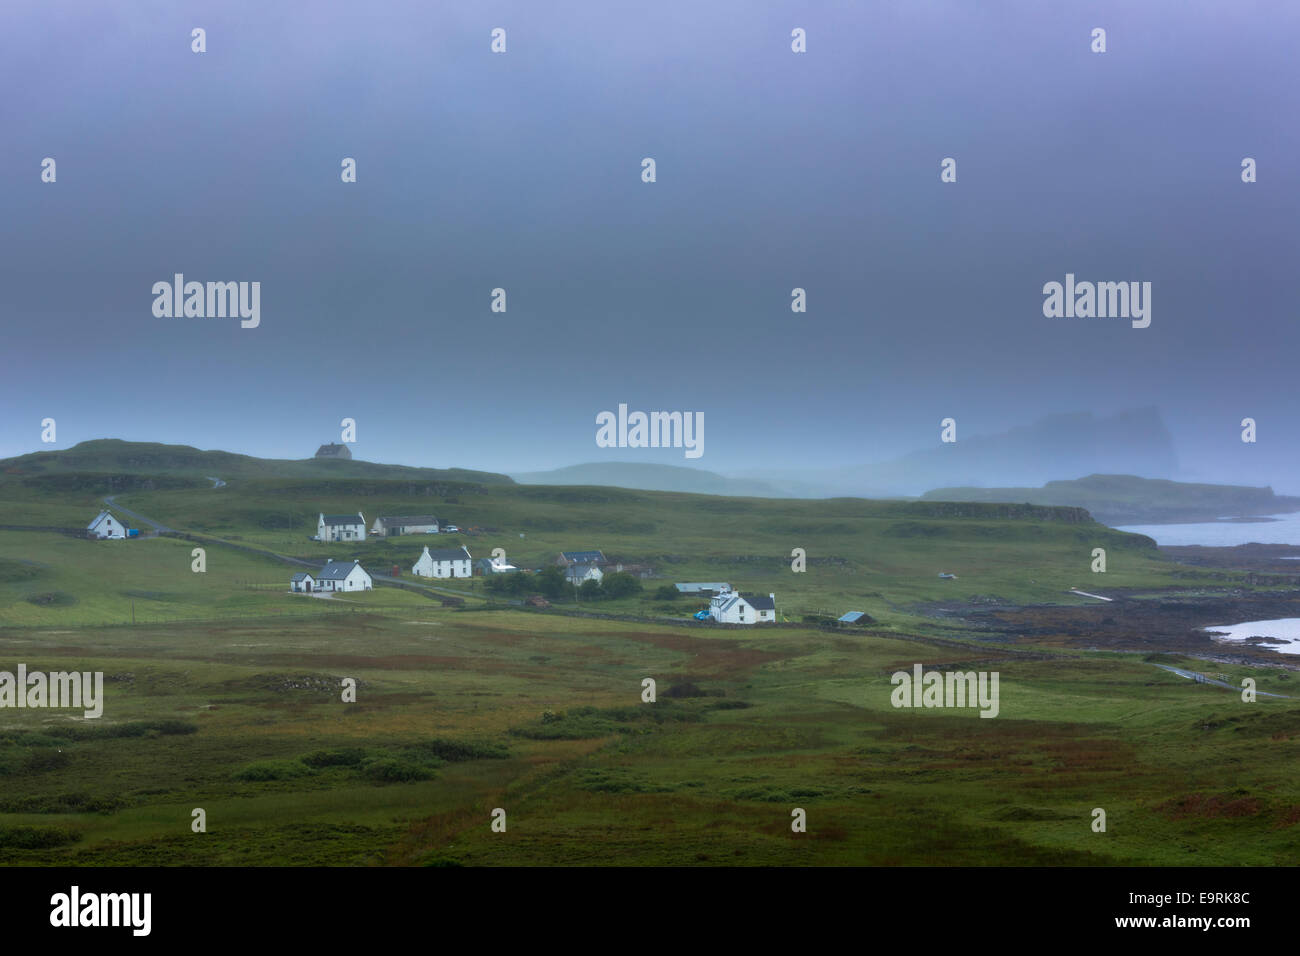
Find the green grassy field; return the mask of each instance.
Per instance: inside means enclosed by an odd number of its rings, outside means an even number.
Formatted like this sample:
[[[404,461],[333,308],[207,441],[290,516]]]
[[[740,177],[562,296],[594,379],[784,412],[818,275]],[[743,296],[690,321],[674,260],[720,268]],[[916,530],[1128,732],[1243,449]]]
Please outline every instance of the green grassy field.
[[[425,486],[408,482],[263,480],[233,480],[228,487],[130,491],[118,496],[123,505],[168,525],[314,560],[357,557],[367,568],[408,570],[424,546],[468,546],[475,557],[489,556],[498,547],[521,568],[550,564],[560,550],[602,549],[609,557],[654,566],[660,581],[727,581],[742,590],[777,594],[779,610],[793,621],[808,612],[862,610],[884,622],[902,622],[913,604],[993,595],[1017,603],[1067,603],[1081,600],[1065,593],[1068,588],[1194,586],[1213,577],[1162,558],[1149,538],[1117,532],[1094,522],[1070,522],[1073,509],[1023,508],[1007,519],[1004,506],[889,502],[843,499],[824,501],[750,499],[613,489],[486,485],[476,494],[424,495]],[[464,528],[492,529],[474,536],[428,535],[333,544],[312,543],[318,513],[360,512],[371,522],[377,514],[434,512]],[[1107,551],[1107,573],[1091,573],[1092,550],[1099,547]],[[610,610],[654,611],[648,594]],[[794,548],[807,552],[807,571],[798,574],[791,569]],[[682,615],[700,606],[683,603],[671,613]],[[939,580],[940,571],[957,574],[957,580]]]
[[[163,865],[892,864],[1290,864],[1298,844],[1300,700],[1262,697],[1256,702],[1161,671],[1141,656],[948,639],[918,605],[974,597],[1069,602],[1065,587],[1223,587],[1226,581],[1164,561],[1149,541],[1056,513],[861,501],[767,501],[613,490],[494,486],[472,495],[428,496],[406,483],[257,480],[212,487],[139,487],[118,492],[126,506],[185,531],[292,555],[354,557],[377,569],[411,562],[427,538],[389,539],[340,548],[309,543],[316,512],[444,513],[457,524],[499,529],[467,540],[477,556],[498,546],[523,565],[541,564],[562,549],[592,548],[659,567],[661,580],[727,580],[747,590],[774,591],[787,618],[812,610],[867,609],[881,625],[855,634],[808,628],[716,629],[484,608],[480,582],[436,582],[471,595],[463,610],[392,587],[328,600],[285,594],[291,565],[217,543],[207,546],[207,572],[191,571],[191,543],[165,536],[103,543],[36,531],[0,531],[0,669],[103,671],[104,716],[94,721],[65,710],[0,709],[0,860],[8,864]],[[889,675],[921,662],[927,669],[999,672],[1000,715],[982,720],[975,709],[895,709]],[[55,489],[0,480],[5,524],[62,525],[116,489],[76,476]],[[1234,681],[1252,675],[1261,689],[1300,697],[1300,681],[1283,668],[1214,665]],[[645,596],[598,604],[599,610],[681,617],[697,602],[658,603]],[[1108,573],[1089,573],[1092,547],[1108,549]],[[807,548],[809,571],[791,573],[789,551]],[[807,812],[807,833],[791,832],[794,809]],[[507,811],[506,832],[490,829],[493,808]],[[657,681],[658,700],[641,702],[645,677]],[[193,809],[206,811],[207,833],[191,831]],[[357,701],[342,701],[343,679],[357,680]],[[1106,810],[1107,831],[1093,832],[1093,808]]]
[[[1292,770],[1300,750],[1300,705],[1275,699],[1242,705],[1231,692],[1183,681],[1132,656],[1043,654],[808,630],[715,632],[497,612],[469,614],[430,607],[417,614],[374,614],[306,622],[80,629],[74,640],[25,628],[0,631],[0,652],[33,668],[103,670],[108,677],[104,718],[91,722],[48,711],[7,712],[0,738],[0,835],[7,863],[162,864],[684,864],[1289,864],[1295,856],[1300,786]],[[894,709],[889,674],[919,661],[929,668],[995,670],[1001,675],[1001,714],[989,721],[975,711]],[[1246,669],[1267,689],[1290,689],[1283,673]],[[357,702],[342,703],[338,687],[345,676],[359,681]],[[505,834],[491,831],[489,814],[499,806],[508,814]],[[641,703],[642,678],[658,680],[658,701]],[[807,811],[808,833],[790,832],[793,809]],[[206,810],[208,832],[191,833],[191,811]],[[1096,806],[1108,813],[1105,834],[1090,829]],[[674,686],[717,696],[671,697]]]

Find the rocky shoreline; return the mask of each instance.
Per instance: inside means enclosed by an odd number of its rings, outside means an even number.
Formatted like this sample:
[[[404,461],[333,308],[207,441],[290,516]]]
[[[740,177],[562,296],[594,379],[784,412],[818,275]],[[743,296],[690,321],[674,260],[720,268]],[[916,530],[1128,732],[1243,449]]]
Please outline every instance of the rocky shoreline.
[[[984,641],[994,637],[1014,643],[1146,653],[1174,653],[1227,663],[1267,664],[1300,671],[1300,656],[1279,654],[1267,641],[1231,645],[1231,650],[1205,631],[1206,627],[1250,621],[1300,617],[1300,590],[1261,592],[1236,587],[1219,593],[1182,589],[1125,594],[1107,590],[1116,600],[1106,605],[1067,606],[1057,605],[1011,606],[935,606],[930,613]]]

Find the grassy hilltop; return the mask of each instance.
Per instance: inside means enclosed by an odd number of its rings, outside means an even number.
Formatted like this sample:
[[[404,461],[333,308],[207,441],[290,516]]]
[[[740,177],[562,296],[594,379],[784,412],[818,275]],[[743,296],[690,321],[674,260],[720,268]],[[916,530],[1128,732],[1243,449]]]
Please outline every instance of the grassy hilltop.
[[[436,476],[221,475],[224,488],[193,474],[57,469],[0,474],[0,525],[0,555],[0,669],[91,670],[105,673],[104,717],[92,721],[66,710],[0,710],[0,860],[7,863],[242,865],[799,864],[1289,864],[1294,854],[1300,783],[1290,771],[1300,751],[1300,682],[1280,667],[1157,657],[1292,696],[1244,704],[1234,692],[1177,678],[1138,654],[1088,651],[958,629],[930,611],[997,601],[1078,603],[1065,589],[1241,588],[1241,576],[1168,562],[1147,538],[1111,531],[1077,508],[942,502],[733,498],[588,487],[527,486]],[[291,558],[359,557],[371,569],[410,565],[423,545],[460,543],[480,557],[499,547],[525,568],[550,561],[558,550],[594,548],[659,570],[645,593],[595,605],[639,620],[605,620],[487,605],[480,580],[435,582],[438,591],[377,590],[328,599],[286,594]],[[674,624],[702,602],[655,600],[654,586],[672,580],[721,580],[776,597],[783,615],[866,609],[879,624],[855,633],[803,627],[724,629]],[[994,671],[1002,676],[999,717],[981,720],[976,711],[895,709],[889,675],[919,663],[928,669]],[[310,542],[318,511],[436,514],[478,534],[409,537],[335,546]],[[105,498],[204,541],[207,571],[191,571],[193,542],[167,535],[101,543],[34,528],[84,526]],[[1089,572],[1094,547],[1107,549],[1107,573]],[[490,831],[492,808],[507,810],[507,833]],[[808,833],[790,831],[792,809],[807,811]],[[791,549],[807,550],[808,571],[791,571]],[[207,811],[208,833],[191,831],[193,808]],[[1107,810],[1107,833],[1092,832],[1093,807]],[[357,702],[341,701],[342,679],[357,680]],[[657,681],[657,702],[641,702],[643,678]],[[464,596],[461,610],[440,605],[444,593]]]
[[[33,476],[72,473],[206,478],[210,476],[228,480],[232,477],[349,477],[465,480],[483,483],[513,483],[507,475],[462,469],[435,469],[383,464],[351,459],[266,459],[220,451],[201,450],[190,446],[103,439],[82,442],[69,449],[37,452],[0,460],[0,475]]]

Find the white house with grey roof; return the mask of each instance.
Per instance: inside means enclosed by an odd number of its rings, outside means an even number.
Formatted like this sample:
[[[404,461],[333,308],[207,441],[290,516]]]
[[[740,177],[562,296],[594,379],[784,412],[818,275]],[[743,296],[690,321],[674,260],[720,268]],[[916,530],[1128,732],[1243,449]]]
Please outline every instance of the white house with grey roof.
[[[604,574],[600,567],[593,563],[575,563],[567,566],[564,571],[566,581],[572,585],[580,585],[590,580],[602,582]]]
[[[295,592],[306,593],[311,593],[315,588],[315,579],[313,575],[308,572],[300,572],[294,574],[291,579],[291,590]]]
[[[440,523],[438,517],[431,515],[403,515],[401,516],[383,516],[377,517],[371,529],[371,534],[377,536],[392,536],[416,534],[439,534]]]
[[[373,586],[372,578],[357,561],[336,561],[330,560],[314,578],[314,590],[339,592],[348,591],[371,590]]]
[[[752,624],[766,622],[775,622],[775,593],[764,596],[728,590],[715,594],[711,601],[709,613],[714,620],[724,623]]]
[[[113,517],[109,511],[105,510],[100,512],[97,516],[87,527],[86,531],[93,536],[102,539],[123,539],[127,537],[127,528]]]
[[[422,553],[412,567],[412,573],[417,576],[436,578],[467,578],[472,576],[472,557],[465,546],[458,549],[431,549],[425,545]]]
[[[366,536],[366,528],[363,514],[359,512],[354,515],[328,515],[321,513],[318,522],[318,539],[322,542],[352,541],[365,540]]]

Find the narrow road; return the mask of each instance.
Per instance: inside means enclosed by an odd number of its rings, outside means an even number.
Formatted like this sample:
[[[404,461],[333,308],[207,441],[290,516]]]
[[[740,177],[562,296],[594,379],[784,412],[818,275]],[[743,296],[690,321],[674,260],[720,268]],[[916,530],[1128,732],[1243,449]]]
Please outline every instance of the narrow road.
[[[154,529],[155,533],[162,532],[169,532],[175,530],[115,503],[116,495],[103,498],[106,505],[138,521],[145,523]]]
[[[1067,591],[1067,593],[1093,598],[1107,602],[1112,602],[1115,599],[1082,591],[1076,588],[1072,588]]]
[[[1199,683],[1207,683],[1239,692],[1243,689],[1221,680],[1208,677],[1202,674],[1163,664],[1155,664],[1153,665],[1188,679],[1191,679]],[[1260,691],[1256,691],[1256,695],[1289,699],[1289,695],[1283,695]]]

